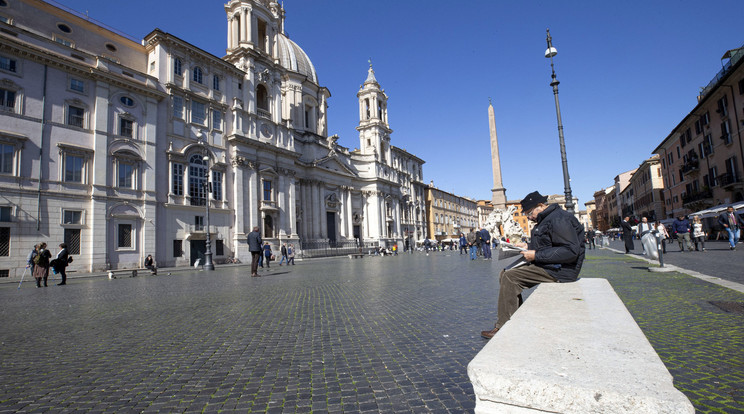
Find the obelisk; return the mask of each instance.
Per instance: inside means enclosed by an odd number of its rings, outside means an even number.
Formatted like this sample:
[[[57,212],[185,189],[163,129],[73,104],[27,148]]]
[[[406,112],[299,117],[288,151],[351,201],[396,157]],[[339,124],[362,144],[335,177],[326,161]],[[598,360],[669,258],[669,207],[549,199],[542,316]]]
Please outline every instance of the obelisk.
[[[506,190],[503,186],[502,181],[499,152],[494,110],[490,98],[488,111],[492,160],[492,164],[494,188],[492,190],[492,202],[494,209],[506,210],[506,203],[507,199],[505,194]]]

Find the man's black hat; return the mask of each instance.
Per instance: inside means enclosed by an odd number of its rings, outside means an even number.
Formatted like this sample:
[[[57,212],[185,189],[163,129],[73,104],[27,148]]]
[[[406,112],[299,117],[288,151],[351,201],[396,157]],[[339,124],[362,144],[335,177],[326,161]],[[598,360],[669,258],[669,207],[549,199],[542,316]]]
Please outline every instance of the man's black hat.
[[[534,191],[526,196],[521,202],[522,210],[524,213],[528,212],[534,208],[541,203],[546,204],[548,197],[546,196],[542,196],[538,191]]]

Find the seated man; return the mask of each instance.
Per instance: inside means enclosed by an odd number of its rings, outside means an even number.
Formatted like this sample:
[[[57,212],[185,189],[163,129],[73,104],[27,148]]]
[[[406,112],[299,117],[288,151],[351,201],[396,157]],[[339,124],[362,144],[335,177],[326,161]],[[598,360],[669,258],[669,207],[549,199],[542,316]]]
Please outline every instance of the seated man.
[[[522,210],[528,219],[537,223],[532,231],[529,245],[519,242],[517,246],[529,249],[521,252],[527,264],[509,269],[502,270],[500,274],[500,287],[498,301],[498,318],[493,329],[481,332],[481,336],[486,339],[491,339],[509,319],[522,303],[522,289],[530,288],[540,283],[571,282],[576,281],[583,263],[585,251],[585,237],[583,227],[574,215],[563,210],[556,204],[546,205],[547,198],[536,191],[527,195],[521,202]]]
[[[152,255],[148,255],[145,260],[144,262],[145,268],[149,269],[150,270],[152,275],[157,275],[157,269],[153,258]]]

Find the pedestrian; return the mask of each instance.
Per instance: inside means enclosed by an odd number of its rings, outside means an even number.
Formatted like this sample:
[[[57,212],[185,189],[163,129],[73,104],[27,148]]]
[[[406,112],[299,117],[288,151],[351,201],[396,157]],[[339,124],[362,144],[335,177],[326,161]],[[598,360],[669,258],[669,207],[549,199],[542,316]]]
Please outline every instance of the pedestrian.
[[[264,259],[266,263],[267,268],[271,269],[270,268],[270,261],[273,260],[273,257],[270,243],[267,241],[263,247],[263,253]]]
[[[588,249],[592,249],[596,248],[595,241],[595,233],[590,227],[586,233],[586,244]]]
[[[261,252],[262,240],[259,233],[259,228],[256,226],[254,226],[252,232],[248,234],[247,239],[248,246],[252,257],[251,268],[251,277],[259,277],[258,273],[259,260],[261,257]]]
[[[483,226],[480,231],[481,241],[481,245],[483,252],[484,260],[492,260],[491,243],[491,236],[489,231]]]
[[[145,259],[144,264],[145,268],[149,269],[150,270],[152,275],[157,275],[157,269],[153,258],[151,254],[149,254]]]
[[[46,248],[47,244],[43,242],[38,245],[37,253],[33,260],[34,260],[34,264],[33,275],[36,280],[37,288],[41,288],[41,282],[43,279],[44,287],[47,287],[47,283],[49,272],[50,261],[51,257],[51,253]]]
[[[684,216],[680,215],[673,223],[672,227],[673,233],[677,238],[679,245],[680,251],[684,252],[687,250],[692,251],[691,239],[690,238],[690,229],[691,227],[688,219]]]
[[[474,260],[476,259],[477,249],[476,242],[477,238],[474,227],[473,229],[472,227],[466,238],[469,249],[470,260]]]
[[[705,236],[703,229],[703,225],[700,216],[694,216],[692,226],[692,236],[694,243],[696,251],[706,251],[704,242]],[[697,245],[700,244],[700,246]]]
[[[735,212],[733,206],[728,206],[725,212],[721,213],[718,218],[718,224],[722,226],[728,234],[730,246],[730,250],[736,250],[736,246],[739,241],[741,228],[744,227],[744,221],[740,215]]]
[[[281,247],[280,249],[281,257],[282,255],[279,265],[281,267],[285,260],[286,259],[288,266],[289,262],[287,247],[287,243],[285,242],[284,242]]]
[[[287,248],[288,260],[287,264],[288,266],[291,262],[292,265],[295,265],[294,261],[295,257],[295,250],[293,244],[289,244],[289,247]]]
[[[513,314],[523,302],[521,293],[523,289],[532,287],[541,283],[572,282],[577,280],[584,260],[585,250],[585,237],[583,227],[573,214],[561,209],[557,204],[546,204],[547,198],[536,191],[527,195],[521,202],[523,214],[536,224],[532,231],[529,245],[520,242],[517,246],[528,249],[520,252],[526,264],[502,270],[500,274],[500,286],[498,296],[498,318],[493,329],[481,332],[481,336],[486,339],[492,338],[504,324],[508,322]],[[566,310],[551,309],[557,316]]]
[[[630,251],[634,249],[634,244],[633,240],[632,227],[630,223],[630,219],[627,215],[621,223],[621,225],[623,232],[622,238],[623,238],[625,245],[625,254],[629,253]]]
[[[643,248],[643,254],[647,256],[647,248],[646,244],[650,244],[651,242],[643,243],[643,237],[652,232],[653,228],[652,223],[649,223],[647,217],[643,217],[641,223],[638,224],[638,234],[642,242],[641,244]],[[655,241],[653,244],[655,245]]]
[[[669,239],[669,234],[665,227],[660,221],[656,221],[656,226],[655,226],[657,233],[658,231],[658,236],[661,242],[662,247],[662,251],[665,255],[666,253],[666,239]]]
[[[27,259],[27,265],[26,267],[31,269],[31,274],[33,274],[33,270],[35,263],[34,264],[34,259],[38,253],[38,244],[36,244],[35,246],[34,244],[32,251],[28,254]]]
[[[61,243],[59,246],[60,250],[57,255],[55,259],[50,263],[55,271],[61,275],[61,282],[57,285],[66,285],[66,268],[68,265],[69,256],[66,243]]]
[[[465,254],[463,253],[467,254],[467,241],[464,234],[460,233],[459,241],[459,245],[460,255]]]

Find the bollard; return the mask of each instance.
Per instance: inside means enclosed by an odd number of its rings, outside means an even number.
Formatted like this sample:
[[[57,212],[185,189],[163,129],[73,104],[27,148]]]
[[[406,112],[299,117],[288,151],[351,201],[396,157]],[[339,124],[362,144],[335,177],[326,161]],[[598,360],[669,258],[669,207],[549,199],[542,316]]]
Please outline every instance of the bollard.
[[[655,229],[653,232],[655,236],[657,245],[657,250],[659,259],[660,267],[663,268],[664,266],[662,252],[663,254],[662,248],[661,239],[659,236],[659,232]]]

